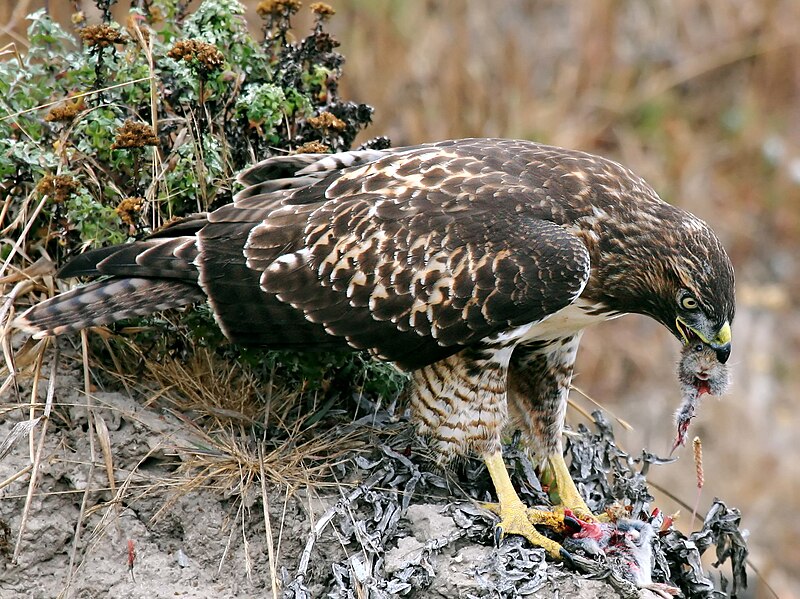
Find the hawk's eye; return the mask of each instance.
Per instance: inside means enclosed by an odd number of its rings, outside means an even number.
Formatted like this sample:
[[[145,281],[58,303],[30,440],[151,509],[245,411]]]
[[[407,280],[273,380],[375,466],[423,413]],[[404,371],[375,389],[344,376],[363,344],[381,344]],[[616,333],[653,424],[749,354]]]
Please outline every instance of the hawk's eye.
[[[697,301],[694,297],[688,295],[683,297],[680,301],[680,305],[683,309],[688,310],[693,310],[697,309],[699,305]]]

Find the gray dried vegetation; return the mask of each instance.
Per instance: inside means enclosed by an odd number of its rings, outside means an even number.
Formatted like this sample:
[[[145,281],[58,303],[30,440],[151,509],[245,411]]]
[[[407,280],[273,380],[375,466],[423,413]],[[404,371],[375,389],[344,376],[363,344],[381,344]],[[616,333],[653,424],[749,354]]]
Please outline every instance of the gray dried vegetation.
[[[428,470],[431,464],[397,450],[382,444],[370,458],[358,457],[351,464],[366,481],[330,507],[316,523],[295,573],[283,572],[287,597],[302,599],[323,596],[334,598],[412,596],[417,597],[454,596],[474,598],[534,596],[574,581],[574,576],[564,565],[545,562],[544,552],[517,539],[505,540],[498,549],[491,545],[493,518],[469,499],[489,500],[487,475],[478,461],[461,463],[455,480],[442,471]],[[744,533],[739,529],[740,513],[716,499],[700,530],[686,536],[670,526],[653,539],[654,580],[678,586],[686,599],[707,599],[739,595],[746,586],[745,564],[747,553]],[[594,432],[582,426],[569,439],[573,474],[595,513],[623,504],[630,518],[653,521],[645,474],[650,467],[667,461],[645,452],[635,459],[616,446],[611,425],[601,412],[594,412]],[[550,504],[526,455],[513,444],[504,453],[522,497],[532,505]],[[607,581],[620,597],[638,597],[641,592],[609,564],[575,554],[578,575]],[[326,528],[332,528],[347,550],[340,560],[330,561],[332,576],[310,574],[308,566],[315,552],[314,543]],[[704,569],[700,556],[713,545],[717,560],[710,572]],[[391,415],[379,409],[376,422],[391,422]],[[733,577],[729,582],[720,566],[727,562]],[[425,498],[425,507],[413,505],[419,497]],[[658,514],[653,524],[661,525]]]

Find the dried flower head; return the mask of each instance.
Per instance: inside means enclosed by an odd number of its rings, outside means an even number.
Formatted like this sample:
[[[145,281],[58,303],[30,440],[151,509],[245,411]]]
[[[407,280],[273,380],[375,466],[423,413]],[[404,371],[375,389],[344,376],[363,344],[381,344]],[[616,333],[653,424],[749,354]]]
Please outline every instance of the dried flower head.
[[[335,14],[335,10],[329,5],[323,2],[315,2],[310,5],[310,9],[317,17],[320,21],[324,21],[328,19]]]
[[[120,30],[105,24],[91,25],[81,28],[77,33],[87,46],[95,49],[99,49],[126,42],[127,39]]]
[[[86,18],[82,10],[71,14],[71,21],[73,25],[79,25],[85,22]]]
[[[702,453],[702,444],[700,438],[696,436],[693,440],[693,450],[696,474],[696,480],[698,489],[702,488],[704,484],[703,458]]]
[[[117,129],[115,140],[110,149],[133,148],[158,145],[159,140],[153,129],[150,125],[131,120],[127,120],[121,127]]]
[[[346,123],[329,112],[325,112],[315,117],[311,117],[307,119],[308,124],[313,128],[317,129],[321,129],[325,131],[343,131],[346,127]]]
[[[67,100],[51,108],[45,116],[45,121],[49,122],[60,121],[71,121],[79,112],[85,108],[85,104],[82,97],[75,100]]]
[[[318,153],[327,153],[331,150],[328,146],[318,141],[310,141],[298,147],[294,152],[295,154]]]
[[[294,14],[299,10],[302,5],[301,0],[262,0],[256,7],[257,14],[263,18],[270,16],[286,16]]]
[[[328,33],[323,31],[318,31],[313,37],[313,41],[315,50],[320,53],[328,53],[340,46],[340,42]]]
[[[144,199],[140,197],[128,197],[121,200],[115,210],[117,214],[124,223],[132,227],[136,226],[136,218],[139,212],[141,212],[144,203]]]
[[[45,175],[38,183],[36,187],[36,191],[43,195],[48,195],[56,203],[62,203],[79,188],[79,182],[73,177],[68,175]]]
[[[148,9],[148,13],[150,24],[157,25],[161,23],[166,19],[164,13],[160,7],[151,5]]]
[[[696,477],[697,492],[692,514],[692,522],[693,522],[698,511],[701,494],[704,483],[703,458],[702,453],[702,444],[700,438],[696,436],[693,440],[693,448],[695,465]]]
[[[131,13],[126,20],[126,31],[130,38],[133,40],[139,41],[138,33],[140,32],[143,40],[145,44],[148,44],[150,39],[150,32],[148,28],[141,26],[145,18],[135,13]]]
[[[225,59],[223,54],[219,51],[215,45],[195,39],[179,40],[166,55],[176,60],[182,60],[199,65],[203,69],[207,71],[221,70]]]

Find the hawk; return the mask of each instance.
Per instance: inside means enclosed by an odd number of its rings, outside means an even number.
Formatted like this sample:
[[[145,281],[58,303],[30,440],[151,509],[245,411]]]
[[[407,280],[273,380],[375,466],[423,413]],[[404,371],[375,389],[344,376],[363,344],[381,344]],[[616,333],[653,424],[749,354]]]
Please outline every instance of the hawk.
[[[696,216],[664,202],[643,180],[619,164],[597,156],[526,141],[498,139],[462,139],[401,148],[271,157],[238,175],[245,186],[232,203],[212,212],[190,216],[138,242],[89,251],[73,259],[59,272],[62,277],[88,276],[102,279],[38,304],[19,317],[17,325],[42,337],[207,300],[222,331],[232,342],[286,349],[347,348],[366,351],[411,373],[410,401],[419,427],[445,457],[474,452],[484,459],[498,495],[499,534],[520,534],[555,557],[565,556],[560,545],[538,532],[534,525],[564,526],[565,510],[545,511],[526,508],[513,488],[501,455],[501,432],[507,426],[519,428],[553,475],[563,506],[584,520],[593,517],[569,475],[563,456],[561,436],[574,362],[583,330],[591,324],[629,313],[648,314],[685,344],[703,343],[724,364],[729,356],[734,305],[734,273],[729,258],[713,231]]]

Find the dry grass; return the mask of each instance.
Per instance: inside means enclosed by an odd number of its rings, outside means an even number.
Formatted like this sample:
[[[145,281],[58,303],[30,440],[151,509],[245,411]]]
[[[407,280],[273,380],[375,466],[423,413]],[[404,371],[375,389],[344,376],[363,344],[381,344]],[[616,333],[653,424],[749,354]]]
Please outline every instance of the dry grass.
[[[3,415],[26,410],[27,417],[8,439],[9,452],[29,441],[32,463],[0,484],[0,491],[27,477],[26,496],[12,559],[31,549],[22,542],[33,499],[45,499],[50,494],[39,489],[37,473],[45,463],[49,472],[63,459],[51,429],[54,390],[61,384],[59,373],[66,363],[83,363],[84,402],[74,404],[56,403],[56,410],[84,410],[89,426],[83,442],[89,445],[88,459],[81,465],[88,483],[81,492],[80,511],[76,522],[64,587],[65,594],[95,546],[107,535],[119,534],[121,507],[140,504],[146,498],[157,498],[161,505],[149,521],[151,525],[165,517],[180,499],[203,488],[229,498],[229,520],[222,527],[228,534],[227,546],[242,545],[247,559],[253,518],[263,518],[273,588],[278,588],[277,564],[297,556],[282,556],[284,520],[272,521],[269,510],[270,496],[284,494],[284,504],[300,488],[309,496],[335,492],[343,486],[333,474],[338,463],[352,458],[369,443],[374,432],[367,426],[349,426],[350,415],[336,414],[309,422],[307,415],[320,414],[316,396],[273,387],[245,368],[201,348],[184,362],[169,360],[162,364],[141,359],[140,347],[132,343],[118,344],[114,360],[127,366],[125,373],[87,366],[112,361],[92,355],[84,334],[79,352],[62,360],[44,344],[37,347],[35,359],[26,368],[17,368],[17,382],[28,380],[32,390],[28,402],[3,401]],[[118,466],[106,420],[119,418],[134,423],[160,439],[132,469]],[[142,394],[148,387],[142,410],[124,410],[95,398],[95,379],[113,376]],[[172,467],[144,471],[141,466],[157,454],[172,460]],[[167,434],[160,415],[170,415],[172,433]],[[257,497],[264,511],[252,514],[249,507]],[[47,382],[46,400],[41,402],[38,383]],[[130,375],[134,364],[142,364],[145,371]],[[244,569],[249,580],[252,566],[246,558]],[[227,550],[220,560],[220,569],[226,560]],[[84,530],[89,522],[95,522],[89,530]]]
[[[266,482],[294,489],[312,484],[321,485],[329,476],[330,468],[364,444],[366,430],[356,430],[343,434],[322,419],[309,424],[309,416],[318,414],[320,406],[316,393],[311,398],[302,395],[296,390],[282,389],[274,390],[272,381],[264,389],[262,381],[238,364],[217,358],[209,351],[201,349],[186,362],[168,361],[162,364],[146,361],[147,376],[158,390],[146,405],[152,405],[159,399],[166,400],[171,413],[185,423],[187,431],[193,434],[201,443],[193,447],[181,446],[174,448],[185,456],[177,473],[192,473],[193,481],[186,486],[214,484],[218,489],[230,489],[257,484],[262,474],[266,475]]]

